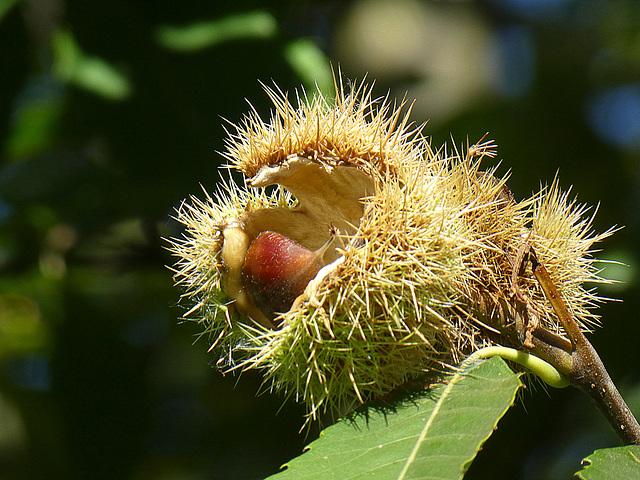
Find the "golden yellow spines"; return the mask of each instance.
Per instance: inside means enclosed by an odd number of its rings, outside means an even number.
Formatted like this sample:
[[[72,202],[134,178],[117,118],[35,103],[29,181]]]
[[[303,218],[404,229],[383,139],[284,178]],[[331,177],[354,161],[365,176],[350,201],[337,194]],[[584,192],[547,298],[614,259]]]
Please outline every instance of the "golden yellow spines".
[[[543,258],[569,307],[585,328],[596,318],[590,308],[598,299],[583,283],[600,280],[589,255],[592,244],[608,234],[592,235],[585,209],[560,192],[555,182],[532,197],[516,202],[502,179],[480,169],[483,157],[495,156],[495,144],[480,141],[463,154],[434,153],[400,108],[372,98],[371,89],[362,83],[349,93],[339,84],[334,101],[320,95],[296,97],[295,107],[281,91],[266,89],[275,107],[268,123],[252,112],[228,139],[226,157],[246,178],[245,186],[227,185],[215,195],[183,204],[177,217],[186,227],[185,238],[173,241],[171,249],[179,257],[174,269],[190,308],[185,317],[203,322],[220,356],[221,369],[262,369],[272,388],[305,403],[311,417],[324,410],[343,410],[388,392],[412,378],[454,363],[481,347],[492,344],[501,324],[515,321],[514,315],[526,316],[524,330],[542,326],[558,333],[556,318],[531,275],[521,272],[518,264],[524,246]],[[246,272],[257,267],[255,254],[245,267],[247,251],[258,238],[264,243],[268,231],[282,244],[300,246],[285,251],[308,255],[326,245],[314,270],[315,277],[305,286],[296,286],[296,299],[287,298],[288,311],[276,312],[267,299],[282,285],[278,258],[270,258],[268,268],[280,281],[249,286]],[[305,263],[283,256],[282,272],[292,272]]]

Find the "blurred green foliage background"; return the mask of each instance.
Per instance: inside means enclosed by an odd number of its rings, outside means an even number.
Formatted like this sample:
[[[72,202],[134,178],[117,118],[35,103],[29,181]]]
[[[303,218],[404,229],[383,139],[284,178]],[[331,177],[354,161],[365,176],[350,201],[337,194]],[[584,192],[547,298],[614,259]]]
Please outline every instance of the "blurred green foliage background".
[[[265,117],[270,109],[259,81],[291,91],[296,87],[332,93],[331,65],[340,66],[347,77],[376,79],[376,93],[417,99],[412,117],[419,123],[430,119],[425,129],[435,147],[473,142],[487,133],[498,142],[501,172],[512,171],[510,186],[517,198],[526,197],[556,176],[585,203],[600,206],[593,228],[602,231],[613,225],[625,225],[596,255],[628,265],[605,265],[604,275],[625,282],[600,288],[600,294],[624,300],[602,306],[603,327],[591,338],[631,406],[640,414],[640,339],[638,265],[640,243],[640,2],[629,0],[340,1],[336,0],[280,1],[0,0],[0,479],[258,479],[274,473],[318,433],[299,433],[304,409],[271,394],[258,395],[260,376],[223,377],[210,366],[213,360],[196,324],[180,323],[179,290],[172,287],[169,256],[160,238],[181,235],[171,212],[187,196],[216,188],[226,120],[238,122],[251,104]],[[594,449],[617,445],[617,438],[586,397],[572,389],[546,392],[533,382],[500,425],[472,467],[467,479],[567,478]]]

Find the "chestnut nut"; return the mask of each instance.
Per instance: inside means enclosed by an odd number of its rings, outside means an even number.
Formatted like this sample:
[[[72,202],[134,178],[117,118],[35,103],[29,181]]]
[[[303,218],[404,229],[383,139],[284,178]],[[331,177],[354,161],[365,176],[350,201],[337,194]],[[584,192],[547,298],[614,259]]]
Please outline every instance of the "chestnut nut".
[[[242,271],[243,284],[254,304],[265,316],[271,320],[279,313],[283,313],[289,310],[297,297],[303,293],[307,285],[325,264],[322,259],[324,253],[333,240],[333,237],[317,250],[313,251],[274,231],[263,231],[251,243],[246,253]]]

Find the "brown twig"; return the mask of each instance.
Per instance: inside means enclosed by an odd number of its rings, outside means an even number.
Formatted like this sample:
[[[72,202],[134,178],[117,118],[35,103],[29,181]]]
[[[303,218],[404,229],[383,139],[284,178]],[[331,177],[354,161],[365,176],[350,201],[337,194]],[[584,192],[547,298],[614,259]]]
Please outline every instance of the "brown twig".
[[[609,375],[603,363],[594,348],[582,332],[567,308],[549,274],[544,266],[538,261],[532,249],[528,257],[532,264],[533,273],[553,308],[571,344],[570,360],[565,349],[568,345],[561,346],[546,343],[551,339],[549,331],[542,335],[537,331],[534,337],[534,350],[538,350],[553,365],[568,376],[573,384],[591,397],[621,438],[627,444],[640,445],[640,425],[626,404]]]

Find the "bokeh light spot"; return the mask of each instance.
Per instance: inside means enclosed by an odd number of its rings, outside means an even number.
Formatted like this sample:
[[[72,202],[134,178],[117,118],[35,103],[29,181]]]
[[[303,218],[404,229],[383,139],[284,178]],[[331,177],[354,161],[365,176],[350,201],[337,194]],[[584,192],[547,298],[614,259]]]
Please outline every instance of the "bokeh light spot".
[[[640,149],[640,84],[628,84],[604,88],[595,92],[587,99],[586,112],[588,123],[597,135],[606,142],[616,147],[635,149]]]

